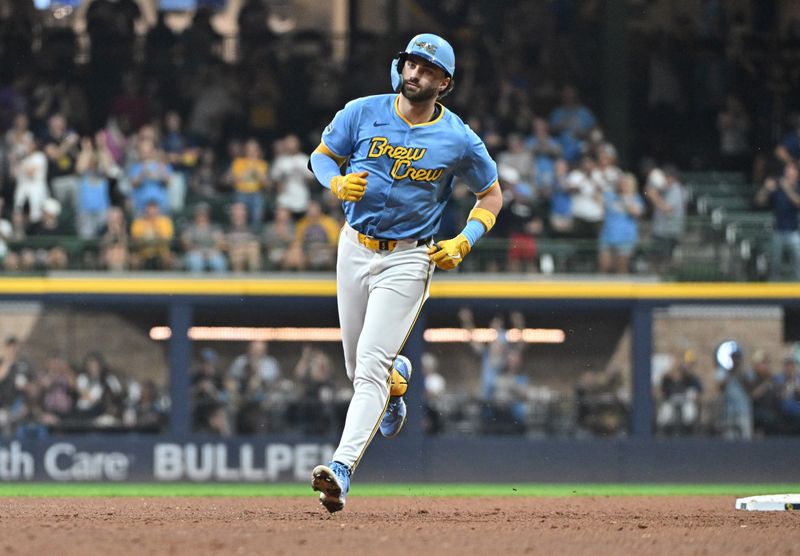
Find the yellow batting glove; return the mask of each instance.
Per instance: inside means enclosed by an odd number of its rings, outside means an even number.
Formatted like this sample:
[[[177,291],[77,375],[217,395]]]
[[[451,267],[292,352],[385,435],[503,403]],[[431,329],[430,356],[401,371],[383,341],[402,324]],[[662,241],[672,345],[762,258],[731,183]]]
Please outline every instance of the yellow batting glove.
[[[454,238],[437,242],[428,249],[428,255],[430,260],[435,263],[438,268],[444,270],[451,270],[460,264],[466,255],[470,252],[471,248],[468,240],[463,234],[459,234]]]
[[[351,173],[344,176],[336,176],[332,178],[330,184],[332,194],[342,201],[348,201],[355,202],[360,200],[363,196],[366,189],[368,172],[364,171],[357,173]]]

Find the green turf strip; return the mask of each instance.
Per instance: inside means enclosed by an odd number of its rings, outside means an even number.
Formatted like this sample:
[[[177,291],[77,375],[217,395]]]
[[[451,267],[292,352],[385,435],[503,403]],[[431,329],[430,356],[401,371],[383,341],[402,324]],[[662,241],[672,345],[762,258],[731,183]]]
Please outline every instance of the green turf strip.
[[[355,483],[350,492],[359,496],[412,496],[416,497],[469,496],[545,497],[598,496],[743,496],[800,492],[800,484],[582,484],[578,485],[560,484],[361,484]],[[0,484],[0,496],[35,496],[42,497],[57,496],[76,497],[99,496],[132,496],[136,497],[171,496],[313,496],[310,486],[303,484],[115,484],[72,483],[68,484],[30,483]]]

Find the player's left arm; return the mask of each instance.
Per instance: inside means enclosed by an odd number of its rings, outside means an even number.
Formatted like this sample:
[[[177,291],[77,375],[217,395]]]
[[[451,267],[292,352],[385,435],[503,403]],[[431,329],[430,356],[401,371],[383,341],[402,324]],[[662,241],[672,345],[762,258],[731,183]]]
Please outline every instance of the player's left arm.
[[[442,270],[450,270],[459,265],[477,242],[483,235],[491,230],[502,207],[503,199],[499,183],[495,181],[487,190],[477,195],[478,199],[468,217],[467,223],[463,230],[454,238],[437,242],[429,248],[428,254],[430,259]]]
[[[465,126],[466,138],[466,147],[455,173],[470,187],[477,197],[477,202],[469,214],[465,228],[454,238],[438,242],[429,249],[428,256],[440,269],[449,270],[459,265],[463,259],[482,236],[491,230],[502,207],[503,202],[502,193],[499,185],[497,168],[483,142],[469,127]]]

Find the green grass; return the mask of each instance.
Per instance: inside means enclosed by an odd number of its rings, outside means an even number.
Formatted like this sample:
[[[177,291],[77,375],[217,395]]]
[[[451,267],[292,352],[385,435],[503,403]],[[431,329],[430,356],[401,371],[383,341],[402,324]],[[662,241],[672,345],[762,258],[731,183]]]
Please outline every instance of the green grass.
[[[577,485],[559,484],[356,484],[350,492],[359,496],[412,496],[416,497],[471,496],[544,497],[601,496],[745,496],[764,494],[793,493],[800,492],[800,484],[581,484]],[[245,497],[312,496],[310,486],[302,484],[109,484],[75,483],[66,484],[32,483],[0,484],[0,497],[17,496],[49,497],[53,496],[74,497],[113,496],[148,497],[161,496],[224,496]]]

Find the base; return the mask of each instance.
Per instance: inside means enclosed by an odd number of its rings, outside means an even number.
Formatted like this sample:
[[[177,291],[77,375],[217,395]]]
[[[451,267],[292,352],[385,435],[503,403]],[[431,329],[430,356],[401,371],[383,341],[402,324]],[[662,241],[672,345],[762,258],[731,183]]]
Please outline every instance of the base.
[[[777,494],[775,495],[763,495],[737,499],[735,507],[739,510],[756,511],[775,511],[800,510],[800,494]]]

